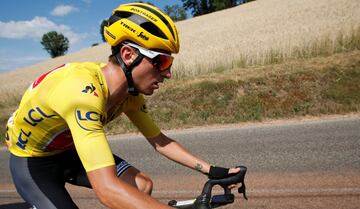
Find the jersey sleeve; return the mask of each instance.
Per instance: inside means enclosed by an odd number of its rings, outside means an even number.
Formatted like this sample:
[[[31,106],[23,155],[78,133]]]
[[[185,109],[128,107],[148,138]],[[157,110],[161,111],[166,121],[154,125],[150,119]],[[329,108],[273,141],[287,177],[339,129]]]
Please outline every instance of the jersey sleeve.
[[[56,87],[51,91],[48,100],[50,107],[60,115],[66,122],[70,130],[76,149],[86,171],[89,171],[115,164],[112,153],[103,129],[103,123],[105,119],[104,107],[105,103],[105,96],[101,89],[100,84],[93,80],[91,76],[85,76],[78,75],[74,76],[69,76],[58,83]]]
[[[160,134],[160,130],[148,113],[147,106],[146,108],[145,100],[142,95],[138,95],[140,96],[132,97],[126,102],[128,102],[127,106],[129,106],[132,108],[127,108],[124,112],[127,116],[143,135],[147,138],[151,138],[159,135]]]

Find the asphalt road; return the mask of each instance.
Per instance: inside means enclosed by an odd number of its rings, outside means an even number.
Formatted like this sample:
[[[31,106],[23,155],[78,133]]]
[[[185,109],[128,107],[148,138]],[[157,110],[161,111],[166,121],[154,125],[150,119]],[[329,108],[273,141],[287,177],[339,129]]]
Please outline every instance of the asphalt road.
[[[246,165],[248,167],[247,184],[249,201],[244,201],[238,194],[235,203],[223,208],[333,208],[360,208],[360,117],[344,117],[324,120],[290,121],[278,123],[258,124],[217,128],[211,127],[166,133],[182,144],[192,152],[213,164],[224,166]],[[202,185],[206,178],[193,171],[177,165],[152,151],[145,139],[139,136],[120,137],[111,137],[112,151],[121,156],[133,165],[147,174],[153,179],[155,186],[153,196],[164,202],[174,198],[179,199],[194,198],[201,190]],[[3,150],[0,154],[0,209],[9,208],[24,208],[24,203],[16,193],[9,177],[7,152]],[[96,199],[90,190],[68,186],[71,194],[81,208],[104,208]]]

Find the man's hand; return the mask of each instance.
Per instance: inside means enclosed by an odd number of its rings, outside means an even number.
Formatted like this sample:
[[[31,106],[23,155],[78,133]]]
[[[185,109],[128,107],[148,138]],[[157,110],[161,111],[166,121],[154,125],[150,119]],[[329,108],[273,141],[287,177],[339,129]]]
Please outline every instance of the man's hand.
[[[236,174],[236,173],[240,172],[240,168],[227,168],[211,166],[210,169],[209,173],[208,175],[209,179],[222,179],[228,177],[233,175],[231,174]],[[235,184],[227,186],[230,189],[235,188],[241,185],[239,184]]]
[[[234,174],[240,172],[241,169],[239,168],[230,168],[229,170],[229,174]],[[236,184],[233,184],[228,186],[229,190],[230,189],[236,188],[240,186],[240,183]]]
[[[215,166],[211,166],[208,175],[209,179],[222,179],[227,177],[232,176],[232,174],[238,173],[240,170],[240,168],[226,168]]]
[[[229,170],[229,174],[234,174],[240,172],[240,168],[236,167],[237,168],[230,168]]]

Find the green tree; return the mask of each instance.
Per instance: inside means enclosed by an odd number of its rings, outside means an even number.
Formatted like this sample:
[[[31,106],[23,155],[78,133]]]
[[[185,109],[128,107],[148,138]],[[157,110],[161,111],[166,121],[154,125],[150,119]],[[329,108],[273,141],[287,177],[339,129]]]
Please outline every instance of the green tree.
[[[41,43],[46,51],[50,54],[52,58],[64,55],[67,50],[68,50],[69,46],[69,40],[62,34],[55,31],[50,31],[42,36],[42,39]]]
[[[236,2],[237,1],[231,0],[213,0],[213,3],[214,11],[218,11],[224,9],[232,7],[237,5]]]
[[[209,13],[211,13],[213,8],[212,7],[212,0],[182,0],[183,4],[183,6],[186,10],[190,9],[192,10],[191,12],[193,16],[197,16]]]
[[[190,10],[193,15],[193,16],[197,16],[210,13],[216,11],[236,6],[240,4],[248,2],[254,0],[182,0],[183,4],[183,6],[186,10]]]
[[[104,34],[104,26],[108,26],[108,22],[110,21],[107,20],[103,20],[101,23],[100,28],[100,32],[103,42],[107,42],[106,41]]]
[[[176,22],[177,21],[179,21],[187,19],[187,16],[185,8],[184,8],[177,4],[178,5],[171,5],[173,6],[166,5],[164,8],[164,12],[169,15],[172,20]]]

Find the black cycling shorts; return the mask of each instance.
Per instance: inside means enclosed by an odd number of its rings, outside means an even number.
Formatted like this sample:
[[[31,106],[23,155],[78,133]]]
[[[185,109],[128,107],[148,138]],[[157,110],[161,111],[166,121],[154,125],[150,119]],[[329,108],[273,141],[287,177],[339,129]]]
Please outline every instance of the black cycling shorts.
[[[65,188],[65,183],[69,183],[80,186],[91,188],[90,182],[87,177],[86,172],[75,150],[70,150],[53,156],[45,157],[20,157],[10,154],[10,169],[13,181],[18,192],[25,201],[37,209],[69,209],[78,208]],[[114,155],[117,171],[117,175],[119,176],[129,168],[132,166],[122,159],[115,155]]]

